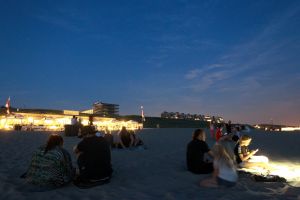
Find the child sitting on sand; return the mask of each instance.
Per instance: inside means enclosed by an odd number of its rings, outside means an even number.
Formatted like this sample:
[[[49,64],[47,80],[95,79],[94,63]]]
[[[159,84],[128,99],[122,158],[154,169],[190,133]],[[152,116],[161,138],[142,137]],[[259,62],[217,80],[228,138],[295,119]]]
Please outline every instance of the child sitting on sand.
[[[260,167],[267,168],[268,158],[264,156],[254,156],[258,151],[258,149],[250,151],[248,147],[250,144],[252,140],[252,138],[247,135],[240,136],[239,143],[237,143],[235,147],[234,152],[236,156],[236,162],[238,163],[239,167],[246,168],[256,167]]]
[[[216,187],[220,186],[231,187],[235,185],[238,179],[237,170],[234,154],[231,147],[230,141],[224,140],[219,141],[221,142],[216,143],[212,150],[214,157],[213,165],[214,169],[212,178],[206,179],[202,181],[201,181],[200,185],[206,187]]]

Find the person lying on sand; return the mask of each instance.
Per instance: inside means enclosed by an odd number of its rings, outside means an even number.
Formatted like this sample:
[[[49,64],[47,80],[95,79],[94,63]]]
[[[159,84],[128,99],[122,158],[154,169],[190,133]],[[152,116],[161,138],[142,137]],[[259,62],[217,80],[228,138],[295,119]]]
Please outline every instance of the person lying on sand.
[[[102,137],[98,137],[95,135],[96,131],[90,131],[77,146],[74,147],[74,151],[77,156],[77,161],[79,169],[79,175],[77,179],[76,178],[76,183],[85,182],[87,183],[91,181],[94,182],[110,179],[113,171],[111,164],[111,156],[110,147],[106,140]]]
[[[51,134],[48,139],[46,145],[39,148],[34,152],[30,165],[26,173],[22,176],[27,182],[37,186],[50,187],[59,187],[68,183],[71,182],[74,176],[75,172],[74,168],[73,168],[70,154],[63,148],[63,139],[60,135],[56,134]]]
[[[226,140],[222,140],[215,144],[212,150],[214,156],[213,167],[214,167],[213,176],[200,182],[200,186],[209,187],[216,187],[221,186],[230,187],[235,186],[238,179],[237,168],[235,160],[234,152],[232,150],[231,146],[230,141]]]
[[[206,135],[203,129],[196,129],[193,134],[192,140],[187,146],[186,158],[187,166],[188,170],[194,173],[199,174],[205,174],[213,172],[213,163],[211,162],[207,162],[205,159],[205,154],[209,154],[210,156],[214,156],[213,155],[205,141],[206,139]]]
[[[252,138],[251,137],[247,135],[242,135],[235,147],[234,152],[236,156],[236,162],[238,163],[239,167],[243,168],[260,167],[267,168],[268,158],[264,156],[254,156],[258,151],[258,149],[250,151],[248,147],[250,144],[252,140]]]

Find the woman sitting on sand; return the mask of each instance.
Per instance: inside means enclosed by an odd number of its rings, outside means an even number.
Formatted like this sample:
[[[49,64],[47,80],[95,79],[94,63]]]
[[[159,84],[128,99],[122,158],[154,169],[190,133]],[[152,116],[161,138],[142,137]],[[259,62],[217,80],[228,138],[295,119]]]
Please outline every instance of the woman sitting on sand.
[[[220,142],[216,143],[212,150],[214,157],[213,165],[214,169],[212,178],[206,179],[202,181],[201,181],[200,185],[206,187],[216,187],[220,186],[231,187],[235,185],[238,179],[237,170],[234,153],[233,152],[231,146],[230,141],[226,140],[221,140]]]
[[[188,144],[187,149],[186,157],[187,165],[188,170],[194,173],[199,174],[204,174],[211,173],[213,170],[213,163],[209,162],[205,160],[205,154],[209,154],[211,156],[213,155],[205,141],[206,139],[206,135],[203,129],[196,129],[193,134],[193,138],[191,142]]]
[[[144,145],[144,144],[140,137],[138,132],[130,131],[129,131],[132,136],[133,140],[133,146],[136,147]]]
[[[72,181],[74,174],[75,170],[72,166],[71,156],[63,147],[63,139],[60,135],[56,134],[51,134],[49,137],[46,145],[41,147],[36,150],[33,156],[28,170],[23,176],[27,182],[37,186],[54,187],[58,187],[66,184]]]
[[[234,152],[236,156],[236,162],[238,163],[239,167],[245,168],[258,167],[263,167],[263,168],[267,167],[268,159],[267,157],[263,156],[254,156],[258,151],[258,149],[250,151],[248,147],[250,144],[252,140],[252,138],[247,135],[240,136],[239,143],[237,143],[235,147]]]

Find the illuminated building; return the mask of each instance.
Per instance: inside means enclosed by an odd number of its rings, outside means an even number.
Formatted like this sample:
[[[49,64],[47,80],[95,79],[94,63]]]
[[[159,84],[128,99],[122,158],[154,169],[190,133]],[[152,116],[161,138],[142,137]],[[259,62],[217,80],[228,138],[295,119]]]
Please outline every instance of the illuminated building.
[[[71,110],[54,110],[32,109],[12,109],[12,114],[7,115],[4,111],[0,116],[0,129],[9,130],[17,129],[21,130],[36,131],[64,131],[64,125],[71,124],[71,120],[73,116],[76,116],[81,123],[85,126],[88,125],[90,113],[82,112]],[[131,120],[129,121],[120,121],[115,118],[105,117],[97,114],[93,114],[93,124],[97,130],[120,130],[124,126],[130,130],[141,129],[143,125],[137,122]]]

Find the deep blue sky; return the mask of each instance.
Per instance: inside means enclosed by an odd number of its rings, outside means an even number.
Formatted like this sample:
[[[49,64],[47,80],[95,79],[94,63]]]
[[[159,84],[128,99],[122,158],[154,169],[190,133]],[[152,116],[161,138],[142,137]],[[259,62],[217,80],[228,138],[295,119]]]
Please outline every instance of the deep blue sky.
[[[300,125],[300,1],[279,0],[275,1],[220,1],[216,0],[204,1],[170,0],[144,1],[140,0],[132,1],[18,1],[1,1],[0,12],[0,66],[1,70],[0,87],[0,104],[5,104],[7,97],[11,96],[12,106],[31,108],[88,109],[96,100],[120,104],[121,114],[138,114],[140,105],[144,105],[146,115],[157,116],[164,111],[174,111],[215,115],[220,115],[235,122],[269,122]]]

